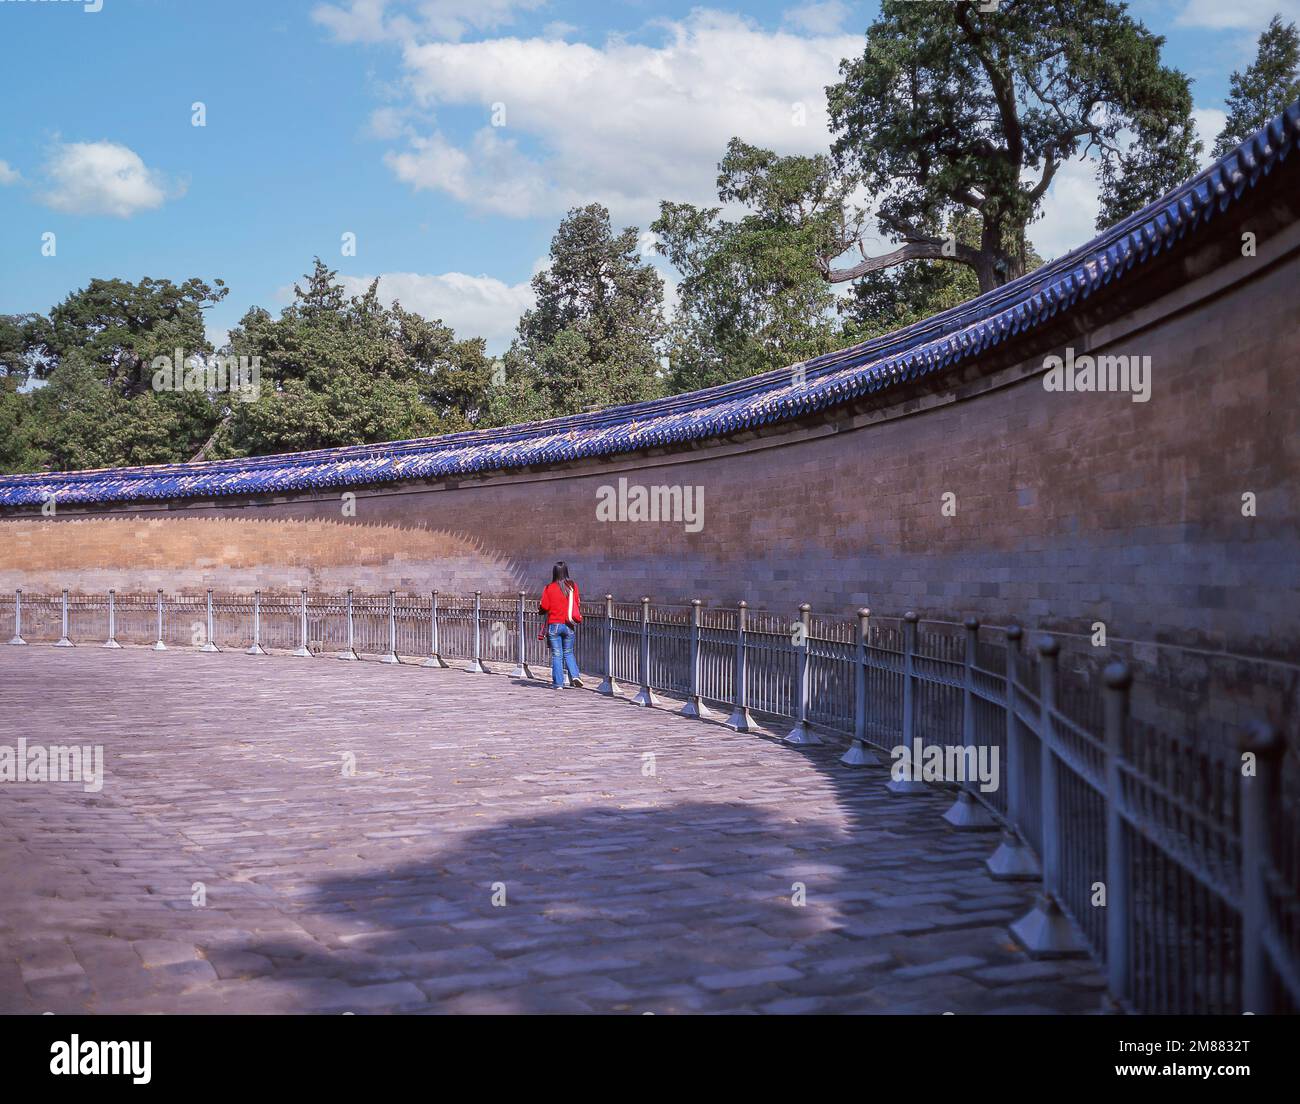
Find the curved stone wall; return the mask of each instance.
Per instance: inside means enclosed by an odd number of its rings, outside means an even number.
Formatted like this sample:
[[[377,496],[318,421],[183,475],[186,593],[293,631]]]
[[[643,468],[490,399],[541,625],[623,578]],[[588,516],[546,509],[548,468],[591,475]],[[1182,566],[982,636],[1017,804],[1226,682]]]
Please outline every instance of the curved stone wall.
[[[1116,636],[1296,662],[1300,654],[1300,319],[1300,224],[1294,158],[1257,201],[1218,221],[1204,238],[1027,339],[1010,341],[979,362],[812,417],[704,442],[552,467],[433,481],[409,481],[330,492],[60,509],[53,519],[25,509],[0,519],[0,586],[102,590],[294,587],[510,592],[539,589],[554,558],[568,559],[586,594],[733,603],[788,610],[807,600],[818,613],[841,616],[864,604],[881,613],[963,614],[1085,633],[1099,620]],[[1150,401],[1125,393],[1070,393],[1044,389],[1044,357],[1073,354],[1150,357]],[[703,510],[676,520],[636,521],[619,512],[619,480],[633,504],[639,487],[663,487]],[[1246,231],[1257,236],[1257,254],[1241,255]]]

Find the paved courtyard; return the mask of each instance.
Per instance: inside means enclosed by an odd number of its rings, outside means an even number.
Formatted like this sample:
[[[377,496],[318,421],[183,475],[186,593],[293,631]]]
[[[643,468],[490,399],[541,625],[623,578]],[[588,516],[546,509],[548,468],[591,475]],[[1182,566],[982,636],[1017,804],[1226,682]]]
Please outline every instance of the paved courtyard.
[[[763,734],[743,734],[593,695],[454,670],[235,654],[0,647],[0,745],[102,744],[107,776],[99,793],[72,782],[0,784],[0,1012],[924,1012],[1096,1012],[1102,983],[1090,962],[1034,962],[1012,945],[1005,926],[1030,905],[1031,888],[992,881],[981,867],[994,838],[953,832],[941,820],[944,795],[891,796],[883,769],[840,768],[837,748],[794,750]]]

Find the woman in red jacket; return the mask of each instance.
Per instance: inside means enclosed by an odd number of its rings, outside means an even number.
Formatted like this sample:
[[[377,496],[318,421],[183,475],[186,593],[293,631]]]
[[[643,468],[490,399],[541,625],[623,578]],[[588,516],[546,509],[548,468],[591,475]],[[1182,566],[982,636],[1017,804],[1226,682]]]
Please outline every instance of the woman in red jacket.
[[[577,585],[570,579],[567,564],[561,560],[554,565],[552,582],[543,590],[538,610],[548,616],[545,631],[551,654],[553,689],[562,689],[565,684],[565,672],[569,677],[569,686],[583,688],[574,652],[575,629],[582,619]]]

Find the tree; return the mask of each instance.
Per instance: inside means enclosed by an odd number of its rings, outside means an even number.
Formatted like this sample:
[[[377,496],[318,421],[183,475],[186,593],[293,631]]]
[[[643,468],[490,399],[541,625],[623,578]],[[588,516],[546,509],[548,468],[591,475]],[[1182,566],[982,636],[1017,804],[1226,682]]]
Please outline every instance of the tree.
[[[976,297],[980,292],[976,276],[972,268],[919,259],[887,270],[871,272],[854,283],[851,296],[839,300],[838,308],[844,322],[840,340],[844,343],[855,343],[886,334],[930,317]],[[973,246],[978,244],[980,223],[973,213],[965,212],[953,217],[945,228],[945,234],[951,241]],[[1026,257],[1026,271],[1032,271],[1042,265],[1042,259],[1029,244]]]
[[[1103,163],[1113,162],[1114,187],[1134,191],[1128,176],[1158,166],[1163,174],[1181,171],[1181,150],[1173,150],[1174,169],[1163,168],[1160,135],[1190,126],[1191,98],[1187,76],[1160,63],[1162,40],[1125,14],[1125,4],[1108,0],[1005,0],[994,10],[967,0],[938,4],[883,0],[881,17],[869,28],[864,55],[841,63],[842,81],[827,89],[837,166],[859,176],[873,201],[881,233],[903,244],[885,255],[869,256],[862,242],[863,214],[845,212],[836,241],[817,261],[827,281],[844,282],[915,259],[931,259],[971,267],[983,292],[1019,276],[1026,269],[1026,230],[1065,159],[1095,152]],[[940,227],[962,210],[973,213],[981,222],[977,245],[960,244],[950,257]],[[845,269],[832,268],[834,258],[856,245],[863,259]],[[1134,136],[1126,162],[1120,136],[1126,131]]]
[[[15,434],[1,461],[9,471],[46,465],[62,471],[86,467],[175,462],[187,460],[217,424],[219,412],[204,391],[154,391],[152,363],[157,356],[209,356],[213,350],[205,335],[203,312],[227,295],[222,280],[211,285],[195,277],[181,284],[146,277],[138,282],[95,279],[44,314],[0,317],[0,371],[10,384],[5,417]],[[18,390],[32,379],[47,383],[33,390]]]
[[[836,173],[828,156],[781,156],[733,138],[719,167],[718,192],[721,201],[742,204],[751,211],[733,223],[720,218],[721,208],[697,208],[689,204],[664,202],[651,229],[658,237],[657,248],[682,274],[669,354],[671,391],[682,391],[713,385],[795,363],[830,350],[834,344],[834,295],[814,261],[833,241],[851,183]]]
[[[253,455],[377,442],[438,434],[468,428],[485,402],[489,367],[482,340],[457,340],[449,327],[406,310],[398,302],[386,309],[378,299],[378,279],[360,296],[351,296],[318,257],[303,286],[295,285],[295,300],[277,319],[261,308],[250,309],[230,336],[229,353],[258,366],[258,388],[251,402],[241,395],[227,396],[222,423],[204,447],[205,456],[217,457]]]
[[[1259,39],[1256,59],[1244,73],[1235,70],[1230,78],[1231,90],[1227,101],[1228,117],[1213,150],[1215,157],[1224,155],[1267,124],[1271,119],[1300,97],[1300,36],[1294,23],[1283,24],[1279,16],[1275,16]]]
[[[1169,119],[1143,114],[1134,122],[1134,140],[1115,157],[1102,161],[1100,204],[1095,226],[1101,231],[1147,206],[1195,174],[1203,145],[1197,137],[1192,119]]]
[[[665,335],[662,279],[638,254],[639,229],[632,227],[613,233],[607,208],[594,204],[570,210],[552,240],[549,266],[531,280],[537,303],[520,318],[517,338],[504,358],[505,380],[491,391],[485,424],[505,424],[573,413],[597,407],[641,401],[661,394],[660,354]]]
[[[150,390],[152,378],[151,361],[158,356],[172,356],[178,347],[188,355],[207,354],[213,350],[205,335],[203,312],[224,299],[228,291],[220,279],[210,285],[195,277],[180,285],[147,277],[134,284],[118,279],[95,279],[51,309],[48,316],[28,316],[26,327],[27,349],[39,378],[47,378],[66,355],[76,349],[95,367],[96,375],[110,384],[121,395],[129,397]]]

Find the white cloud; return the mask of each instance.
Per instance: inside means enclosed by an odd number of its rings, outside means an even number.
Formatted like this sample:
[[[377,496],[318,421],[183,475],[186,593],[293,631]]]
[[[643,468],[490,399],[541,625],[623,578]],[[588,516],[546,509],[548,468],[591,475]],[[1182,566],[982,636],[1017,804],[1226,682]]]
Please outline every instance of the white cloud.
[[[438,190],[481,210],[513,217],[527,217],[550,209],[543,199],[556,193],[551,183],[544,177],[542,167],[519,153],[513,139],[501,137],[499,130],[485,128],[475,135],[467,152],[449,142],[438,132],[426,137],[413,136],[403,152],[388,151],[384,159],[397,177],[417,190]],[[568,203],[582,202],[575,191],[568,198]]]
[[[1212,151],[1217,138],[1227,121],[1226,111],[1216,108],[1195,108],[1192,113],[1197,135],[1204,145],[1200,161],[1201,168],[1208,166],[1215,158]]]
[[[0,160],[0,186],[10,185],[18,182],[21,178],[19,172],[10,166],[6,161]]]
[[[473,276],[457,272],[434,275],[406,272],[380,274],[379,299],[388,306],[396,299],[404,307],[431,319],[439,319],[454,330],[458,338],[484,337],[490,354],[504,352],[513,337],[519,316],[534,305],[534,295],[529,281],[513,285],[486,275]],[[363,295],[374,276],[339,276],[349,295]]]
[[[824,86],[837,80],[839,60],[862,49],[859,35],[808,35],[764,31],[741,17],[698,9],[682,21],[660,21],[665,37],[661,45],[643,45],[613,36],[602,47],[543,38],[503,38],[465,43],[407,41],[402,52],[407,87],[414,104],[422,111],[448,104],[474,108],[486,121],[489,104],[505,104],[507,127],[484,126],[470,141],[456,144],[441,129],[417,138],[385,158],[397,176],[414,187],[441,190],[478,209],[518,217],[562,212],[573,204],[601,201],[611,208],[616,221],[645,223],[656,215],[661,198],[716,204],[716,165],[732,135],[786,153],[824,153],[829,145]]]
[[[1041,205],[1042,217],[1028,227],[1028,237],[1044,260],[1056,258],[1089,241],[1096,235],[1095,223],[1100,207],[1100,188],[1097,178],[1097,164],[1093,159],[1073,160],[1063,163]]]
[[[387,106],[373,110],[366,125],[366,133],[370,137],[382,140],[394,140],[412,133],[405,119],[405,113],[399,108]]]
[[[160,173],[148,168],[137,154],[126,146],[108,141],[83,143],[60,143],[54,150],[45,167],[47,182],[40,199],[55,210],[73,214],[102,214],[126,218],[140,211],[157,208],[168,198],[167,186]],[[173,194],[181,194],[184,188],[177,188]]]
[[[840,0],[823,0],[823,2],[814,2],[786,10],[783,14],[783,22],[815,34],[832,34],[841,32],[850,14],[850,8]]]
[[[341,4],[320,4],[312,10],[312,19],[329,30],[340,42],[361,42],[401,41],[418,37],[457,40],[470,31],[482,31],[506,25],[513,21],[517,11],[530,11],[542,6],[545,0],[415,0],[409,3],[398,0],[350,0]]]
[[[1275,13],[1281,15],[1284,21],[1300,20],[1300,0],[1234,0],[1230,3],[1220,0],[1189,0],[1176,19],[1177,24],[1215,30],[1238,29],[1252,30],[1257,34],[1264,30]]]

